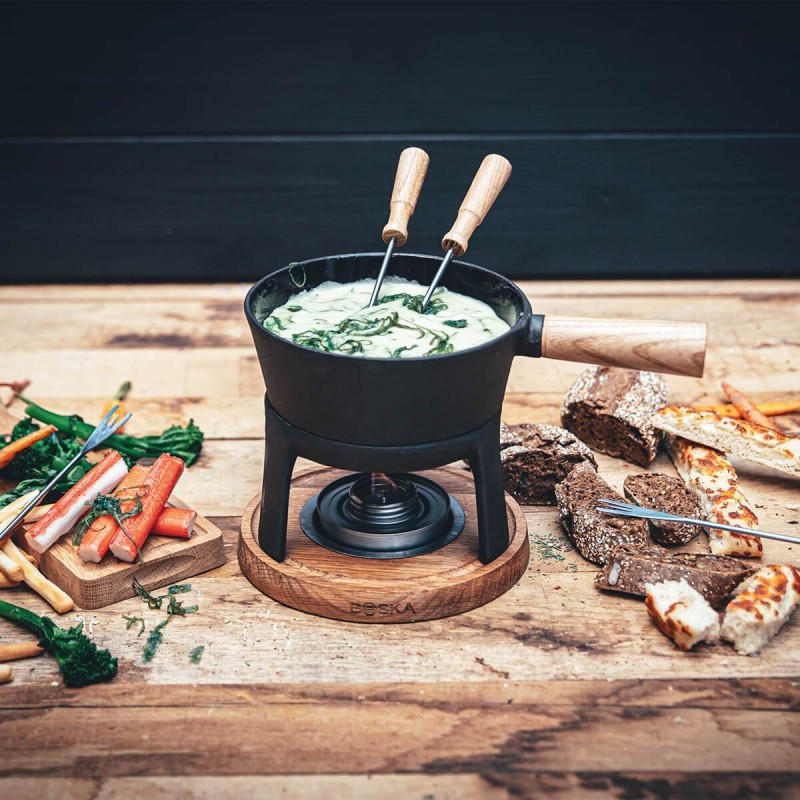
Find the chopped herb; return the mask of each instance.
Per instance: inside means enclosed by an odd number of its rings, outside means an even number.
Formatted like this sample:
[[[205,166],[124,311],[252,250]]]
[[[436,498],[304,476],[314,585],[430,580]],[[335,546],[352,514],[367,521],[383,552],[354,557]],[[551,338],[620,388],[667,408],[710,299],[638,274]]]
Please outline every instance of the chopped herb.
[[[205,647],[202,645],[200,645],[191,650],[188,657],[191,663],[195,664],[199,664],[203,656]]]
[[[174,595],[170,595],[167,610],[167,614],[170,616],[184,616],[188,614],[193,613],[199,610],[199,606],[195,605],[184,607],[182,601],[177,600]]]
[[[401,357],[402,352],[411,350],[416,349],[417,345],[411,345],[409,346],[402,346],[395,349],[391,354],[390,358],[397,358]]]
[[[301,306],[293,305],[286,307],[288,311],[295,313],[303,310]]]
[[[294,263],[289,265],[289,269],[288,273],[291,281],[298,288],[303,288],[306,284],[307,278],[304,266]],[[299,277],[296,277],[294,273],[299,271]]]
[[[162,630],[170,621],[173,618],[169,615],[165,620],[157,625],[149,634],[143,650],[142,660],[146,663],[151,661],[155,655],[156,651],[163,640]]]
[[[140,624],[140,628],[137,636],[139,636],[144,632],[146,624],[144,619],[141,617],[131,616],[127,615],[123,615],[123,617],[127,622],[126,626],[126,630],[130,630],[135,624]]]
[[[162,607],[163,599],[168,595],[159,596],[155,596],[145,589],[138,580],[134,577],[132,581],[133,588],[136,594],[142,598],[143,602],[147,603],[150,609],[159,609]]]
[[[112,516],[124,531],[123,521],[142,512],[142,502],[138,496],[119,498],[108,495],[99,494],[94,500],[89,511],[76,527],[73,539],[73,545],[78,546],[93,523],[102,516]],[[121,506],[121,500],[135,503],[131,510],[123,512]]]
[[[443,324],[449,327],[456,328],[464,328],[468,326],[468,321],[465,319],[458,319],[456,320],[445,320]]]
[[[265,319],[264,326],[271,331],[282,330],[286,330],[285,326],[281,320],[273,315]]]
[[[538,537],[532,536],[531,541],[536,547],[540,556],[544,560],[550,560],[563,561],[564,557],[561,553],[573,551],[572,545],[565,540],[557,537],[548,537],[542,536]]]
[[[177,584],[169,587],[167,592],[171,595],[185,593],[191,590],[192,586],[189,582],[184,584]]]

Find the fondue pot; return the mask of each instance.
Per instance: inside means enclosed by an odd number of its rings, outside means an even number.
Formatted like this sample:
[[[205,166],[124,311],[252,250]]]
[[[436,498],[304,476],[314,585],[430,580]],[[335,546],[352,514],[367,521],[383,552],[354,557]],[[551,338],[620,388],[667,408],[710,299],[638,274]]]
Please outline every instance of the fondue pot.
[[[269,314],[292,296],[327,281],[346,283],[377,276],[384,255],[378,252],[317,258],[279,269],[257,282],[246,295],[245,309],[266,386],[267,399],[275,411],[292,426],[319,437],[344,443],[369,446],[413,446],[457,437],[480,427],[499,413],[514,356],[543,357],[700,377],[703,372],[706,326],[702,323],[553,317],[533,313],[528,299],[513,282],[488,269],[455,260],[441,282],[447,289],[482,300],[512,327],[503,335],[467,350],[418,358],[368,358],[314,350],[279,337],[262,326]],[[391,271],[394,275],[421,283],[421,293],[435,275],[441,259],[426,255],[394,254]]]

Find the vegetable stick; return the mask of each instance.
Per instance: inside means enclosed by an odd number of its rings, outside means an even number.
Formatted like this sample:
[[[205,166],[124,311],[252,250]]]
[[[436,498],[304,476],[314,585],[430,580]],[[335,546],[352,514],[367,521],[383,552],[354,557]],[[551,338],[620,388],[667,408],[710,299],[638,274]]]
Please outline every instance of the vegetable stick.
[[[14,581],[9,579],[4,573],[0,572],[0,589],[16,588],[20,585],[21,581]]]
[[[188,509],[168,508],[164,508],[158,517],[151,531],[151,535],[165,536],[173,538],[185,539],[189,539],[192,535],[197,515],[197,512]]]
[[[752,423],[780,432],[780,428],[757,409],[753,403],[740,391],[726,382],[722,382],[721,386],[726,396],[736,408],[741,416],[746,420]]]
[[[46,438],[57,430],[54,425],[47,425],[42,428],[18,439],[8,444],[0,450],[0,468],[4,467],[12,461],[18,454],[42,439]]]
[[[126,562],[132,562],[136,559],[154,524],[165,505],[173,489],[184,469],[184,462],[179,458],[165,454],[158,458],[145,479],[141,513],[125,521],[124,529],[118,531],[111,543],[111,549],[115,556]]]
[[[0,665],[0,684],[9,683],[12,679],[12,670],[10,666],[6,665]]]
[[[131,389],[131,381],[126,381],[122,383],[113,397],[104,407],[101,416],[104,417],[116,406],[120,417],[126,413],[124,404],[123,402]],[[126,424],[117,429],[118,434],[123,434]]]
[[[94,520],[83,536],[77,550],[78,555],[83,561],[99,563],[106,554],[114,537],[119,530],[119,524],[112,515],[103,515]],[[142,487],[150,468],[140,465],[134,465],[118,486],[114,493],[114,497],[121,500],[120,509],[123,514],[134,510],[136,500],[138,496],[137,487]]]
[[[765,402],[756,405],[757,410],[766,416],[779,416],[792,413],[800,412],[800,398],[790,399],[791,400]],[[712,411],[722,416],[734,417],[735,418],[741,416],[736,408],[733,404],[722,404],[720,405],[693,406],[694,409],[700,411]]]
[[[0,662],[23,659],[41,655],[44,651],[42,647],[36,642],[32,641],[22,642],[0,645]]]
[[[68,532],[86,512],[99,494],[109,492],[128,474],[128,468],[118,451],[111,451],[101,462],[97,464],[60,498],[46,514],[32,525],[24,536],[30,549],[40,553],[44,552],[64,534]]]
[[[7,579],[17,583],[23,580],[23,570],[8,556],[4,552],[0,551],[0,573]]]
[[[65,592],[42,575],[37,568],[30,564],[19,549],[11,539],[6,539],[0,546],[6,554],[22,567],[24,575],[24,582],[50,604],[57,613],[62,614],[74,608],[74,602]]]

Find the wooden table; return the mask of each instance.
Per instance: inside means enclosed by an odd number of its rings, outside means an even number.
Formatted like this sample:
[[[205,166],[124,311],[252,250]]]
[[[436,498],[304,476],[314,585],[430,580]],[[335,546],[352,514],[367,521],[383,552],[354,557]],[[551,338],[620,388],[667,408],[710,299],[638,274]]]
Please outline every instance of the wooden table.
[[[142,640],[126,629],[122,614],[142,614],[149,624],[160,617],[136,599],[84,616],[98,642],[120,657],[120,671],[112,684],[66,691],[50,657],[16,663],[14,683],[0,688],[1,797],[366,797],[370,798],[641,797],[797,797],[800,783],[800,617],[796,616],[760,657],[740,657],[724,644],[682,654],[652,626],[640,601],[596,593],[591,582],[596,569],[573,554],[551,508],[526,508],[533,556],[525,578],[507,594],[484,608],[450,619],[409,625],[375,626],[340,623],[303,615],[261,596],[241,575],[234,554],[241,510],[260,486],[262,447],[262,380],[241,309],[244,285],[188,286],[16,287],[0,289],[0,380],[31,378],[30,396],[52,408],[93,418],[122,379],[133,381],[134,432],[153,432],[193,416],[207,434],[203,457],[182,480],[179,494],[225,530],[228,564],[191,581],[200,612],[169,625],[161,650],[149,666],[141,661]],[[705,379],[668,378],[672,398],[693,402],[719,401],[719,380],[727,378],[759,400],[800,392],[799,284],[780,281],[529,283],[524,286],[537,311],[592,316],[643,316],[709,321],[710,343]],[[520,359],[514,365],[504,409],[506,421],[557,422],[560,398],[581,369],[580,365]],[[800,535],[798,481],[737,462],[745,492],[755,503],[763,528]],[[638,467],[600,456],[600,472],[615,486]],[[765,561],[800,562],[799,548],[765,541]],[[47,607],[26,590],[6,590],[2,596],[44,613]],[[187,652],[200,643],[206,646],[200,665],[190,664]],[[0,640],[20,639],[19,631],[2,622]],[[782,419],[789,430],[800,431],[800,417]],[[654,467],[673,472],[663,454]]]

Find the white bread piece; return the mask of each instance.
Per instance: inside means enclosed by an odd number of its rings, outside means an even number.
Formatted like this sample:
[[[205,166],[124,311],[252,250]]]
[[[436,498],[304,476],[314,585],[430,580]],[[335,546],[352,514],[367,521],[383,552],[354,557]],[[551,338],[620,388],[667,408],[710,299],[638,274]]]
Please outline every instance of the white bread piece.
[[[768,565],[761,568],[736,588],[734,599],[727,605],[721,631],[723,639],[732,642],[738,654],[747,655],[756,654],[776,635],[800,602],[800,571],[791,565]]]
[[[661,632],[672,640],[682,650],[689,650],[700,641],[716,641],[719,637],[719,616],[704,597],[685,580],[678,581],[663,581],[655,584],[645,583],[645,603],[649,614]]]
[[[711,411],[699,411],[679,406],[668,406],[657,412],[652,418],[652,423],[656,428],[687,439],[795,476],[800,478],[800,440],[787,437],[780,432],[742,419],[723,417]]]
[[[739,488],[738,477],[732,465],[722,452],[687,441],[682,438],[666,434],[664,443],[678,473],[688,487],[699,499],[706,520],[746,528],[758,528],[758,520]],[[731,555],[743,557],[760,557],[763,553],[762,540],[758,537],[717,530],[707,529],[710,550],[715,555]]]

